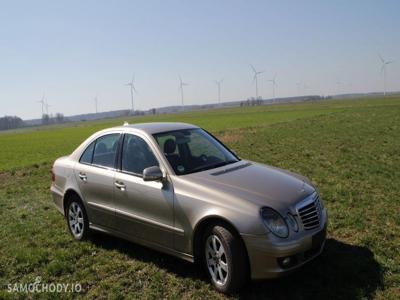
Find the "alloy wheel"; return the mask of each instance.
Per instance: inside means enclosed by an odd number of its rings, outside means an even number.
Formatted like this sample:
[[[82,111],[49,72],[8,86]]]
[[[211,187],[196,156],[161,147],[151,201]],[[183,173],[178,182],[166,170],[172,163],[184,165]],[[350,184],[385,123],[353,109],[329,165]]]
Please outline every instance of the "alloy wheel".
[[[218,236],[213,234],[208,237],[205,244],[205,253],[207,268],[211,276],[213,282],[218,285],[224,285],[228,278],[229,271],[229,267],[225,249],[221,241]]]
[[[68,221],[70,229],[75,238],[80,239],[82,236],[84,232],[84,220],[82,208],[80,206],[77,202],[72,202],[69,207],[68,214]]]

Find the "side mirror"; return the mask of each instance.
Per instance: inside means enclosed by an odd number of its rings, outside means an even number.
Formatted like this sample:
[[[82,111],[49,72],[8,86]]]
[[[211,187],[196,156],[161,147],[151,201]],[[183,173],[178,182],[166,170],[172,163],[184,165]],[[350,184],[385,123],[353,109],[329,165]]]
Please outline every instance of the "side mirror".
[[[159,166],[151,166],[153,167],[149,167],[143,170],[143,180],[146,181],[160,181],[162,180],[164,176],[162,171]]]

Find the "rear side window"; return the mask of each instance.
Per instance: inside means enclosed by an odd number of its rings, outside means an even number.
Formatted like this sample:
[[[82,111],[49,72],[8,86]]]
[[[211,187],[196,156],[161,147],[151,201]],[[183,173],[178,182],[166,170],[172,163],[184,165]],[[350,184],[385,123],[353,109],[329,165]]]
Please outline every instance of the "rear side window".
[[[95,141],[88,146],[82,155],[80,159],[80,161],[81,163],[90,164],[92,163],[93,153],[94,148],[95,144]]]
[[[115,160],[117,152],[119,137],[120,139],[120,133],[116,134],[111,134],[103,136],[97,139],[94,150],[92,163],[99,166],[109,167],[113,168],[115,164]]]

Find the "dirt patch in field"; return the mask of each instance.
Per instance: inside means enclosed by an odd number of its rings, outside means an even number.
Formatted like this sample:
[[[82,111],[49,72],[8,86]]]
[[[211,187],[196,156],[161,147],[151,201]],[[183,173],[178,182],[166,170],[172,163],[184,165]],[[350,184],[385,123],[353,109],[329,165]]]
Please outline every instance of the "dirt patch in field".
[[[8,186],[15,186],[23,180],[26,180],[27,177],[31,177],[38,174],[40,170],[39,171],[38,167],[33,166],[33,167],[22,168],[22,169],[8,171],[0,172],[0,188],[2,189],[7,187]]]
[[[218,137],[224,143],[234,143],[238,142],[242,139],[242,135],[241,135],[234,133],[227,133]]]
[[[4,173],[0,173],[0,187],[4,181],[5,183],[6,175],[5,173]]]
[[[243,142],[243,139],[245,139],[249,136],[253,135],[257,133],[257,128],[245,128],[247,129],[242,129],[223,131],[218,133],[217,136],[223,143],[230,144],[235,144],[239,142]]]
[[[0,191],[2,195],[2,192],[6,192],[7,191],[9,186],[14,185],[15,185],[15,181],[12,180],[12,176],[10,173],[4,172],[6,173],[0,173]]]

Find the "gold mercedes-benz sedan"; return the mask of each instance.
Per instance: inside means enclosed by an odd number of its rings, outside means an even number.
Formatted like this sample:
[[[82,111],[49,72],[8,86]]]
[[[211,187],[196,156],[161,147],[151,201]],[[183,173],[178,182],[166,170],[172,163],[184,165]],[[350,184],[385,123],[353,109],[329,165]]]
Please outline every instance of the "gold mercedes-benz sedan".
[[[51,190],[56,207],[65,217],[72,236],[78,240],[86,239],[92,229],[117,236],[202,265],[217,290],[226,293],[238,291],[249,278],[260,279],[276,277],[293,271],[320,254],[324,246],[326,234],[327,212],[316,190],[307,178],[287,171],[258,163],[241,159],[207,131],[193,125],[181,123],[144,123],[111,128],[95,133],[80,145],[71,155],[57,159],[54,164]]]

